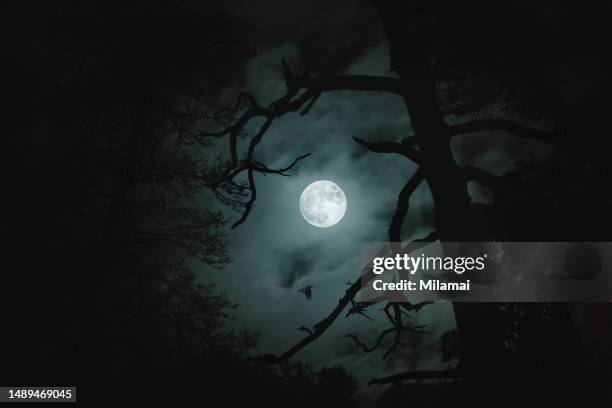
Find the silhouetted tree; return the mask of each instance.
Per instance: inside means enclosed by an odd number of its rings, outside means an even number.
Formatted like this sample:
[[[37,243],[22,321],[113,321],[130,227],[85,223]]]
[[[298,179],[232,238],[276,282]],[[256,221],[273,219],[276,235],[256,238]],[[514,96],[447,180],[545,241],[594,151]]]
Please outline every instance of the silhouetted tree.
[[[40,112],[19,130],[29,158],[22,173],[9,184],[8,191],[21,192],[26,184],[29,192],[14,202],[15,219],[8,224],[16,268],[7,285],[18,307],[14,318],[15,348],[19,350],[6,366],[12,374],[9,383],[79,384],[82,403],[103,405],[105,384],[118,391],[122,381],[148,387],[192,358],[216,352],[240,356],[255,343],[256,334],[248,331],[232,331],[225,326],[235,306],[212,286],[199,283],[187,263],[196,261],[217,268],[230,261],[222,228],[226,224],[220,212],[201,204],[207,196],[221,198],[227,204],[241,208],[243,187],[236,183],[217,183],[225,163],[206,155],[211,143],[196,127],[203,118],[222,122],[224,114],[212,103],[214,77],[241,52],[249,52],[243,40],[216,30],[224,25],[166,2],[132,1],[115,4],[93,1],[61,5],[52,24],[63,24],[57,36],[46,38],[44,48],[56,62],[49,65],[53,77],[40,97]],[[233,44],[233,48],[210,45]]]

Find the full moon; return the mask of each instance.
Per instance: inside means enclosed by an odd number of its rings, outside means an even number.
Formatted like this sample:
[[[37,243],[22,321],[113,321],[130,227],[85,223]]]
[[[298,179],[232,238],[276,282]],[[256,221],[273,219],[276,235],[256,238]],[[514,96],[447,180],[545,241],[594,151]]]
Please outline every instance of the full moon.
[[[299,205],[301,214],[306,221],[312,225],[319,228],[325,228],[330,227],[336,224],[342,219],[345,214],[347,206],[347,200],[343,191],[338,185],[333,182],[325,180],[320,180],[312,183],[305,188],[300,196]]]

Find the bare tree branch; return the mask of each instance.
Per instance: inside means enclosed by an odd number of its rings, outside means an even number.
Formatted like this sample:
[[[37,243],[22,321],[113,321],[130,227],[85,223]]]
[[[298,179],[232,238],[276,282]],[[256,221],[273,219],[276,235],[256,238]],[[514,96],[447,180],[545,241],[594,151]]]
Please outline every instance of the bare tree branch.
[[[359,280],[354,283],[345,291],[345,295],[339,299],[338,303],[330,313],[328,316],[313,326],[311,334],[299,341],[293,346],[279,356],[270,356],[266,358],[266,361],[270,363],[278,363],[288,359],[318,338],[326,331],[337,318],[346,306],[355,296],[361,288],[361,283]],[[376,276],[372,273],[370,279]]]
[[[383,309],[388,319],[393,326],[380,332],[379,336],[372,346],[368,346],[359,340],[359,336],[351,334],[344,336],[344,337],[353,339],[357,346],[361,347],[366,352],[371,352],[378,349],[387,334],[395,333],[394,339],[391,345],[388,347],[383,356],[383,360],[394,351],[395,351],[398,345],[402,345],[401,336],[403,332],[409,332],[423,334],[427,333],[423,330],[427,325],[408,326],[403,324],[402,317],[401,303],[395,303],[389,302]],[[411,310],[417,310],[432,302],[422,302],[418,308],[413,307]],[[389,310],[393,310],[393,315]]]
[[[310,335],[312,335],[312,330],[304,326],[302,326],[297,329],[300,331],[302,331]]]
[[[351,300],[351,304],[352,306],[348,311],[346,315],[347,318],[351,316],[351,315],[358,314],[372,321],[373,319],[366,314],[365,311],[371,306],[377,303],[378,302],[356,302],[353,300]]]
[[[401,93],[403,89],[403,82],[399,79],[388,77],[360,75],[354,75],[340,76],[325,78],[316,78],[308,75],[288,79],[288,86],[300,89],[309,89],[318,92],[324,92],[338,90],[375,91],[397,93]]]
[[[444,370],[437,371],[431,370],[409,371],[381,378],[376,378],[369,381],[368,385],[382,385],[401,382],[401,381],[414,380],[437,379],[457,379],[462,377],[462,375],[457,369],[450,369]]]
[[[419,168],[406,183],[399,194],[396,209],[392,217],[388,230],[388,234],[390,242],[401,242],[401,230],[403,222],[407,214],[409,207],[409,201],[410,197],[423,180],[424,178],[422,170]]]
[[[454,135],[485,131],[498,130],[504,130],[526,139],[535,140],[555,145],[560,145],[562,141],[560,139],[558,132],[548,132],[537,129],[525,127],[515,122],[503,119],[482,119],[478,120],[474,120],[450,126],[451,132]]]
[[[242,203],[243,209],[241,217],[230,228],[235,228],[244,222],[250,213],[256,200],[257,195],[254,175],[255,171],[262,174],[275,174],[287,176],[286,172],[292,168],[297,162],[309,156],[309,154],[303,155],[299,157],[287,167],[280,169],[272,169],[255,159],[256,148],[261,142],[275,119],[289,112],[299,110],[303,105],[308,104],[306,109],[310,109],[317,97],[317,93],[308,91],[293,100],[299,90],[290,87],[286,94],[270,104],[269,108],[263,108],[250,94],[242,93],[234,109],[229,109],[230,112],[237,112],[245,100],[250,105],[249,109],[245,112],[232,124],[219,132],[200,132],[199,138],[229,136],[230,146],[231,166],[209,185],[218,197],[223,195],[219,190],[233,188],[235,194],[241,193],[246,189],[249,193],[247,201]],[[238,159],[237,144],[238,136],[245,133],[245,128],[251,120],[258,117],[264,117],[265,121],[250,141],[246,157]],[[245,188],[237,188],[234,179],[246,171],[247,175],[247,184]],[[233,202],[227,199],[224,201]]]
[[[416,163],[420,163],[420,153],[409,145],[395,142],[369,142],[364,140],[357,137],[352,138],[358,143],[370,150],[377,153],[394,153],[399,154],[408,158]]]
[[[233,229],[244,222],[250,213],[257,196],[256,189],[255,181],[254,180],[253,169],[249,167],[247,175],[250,193],[250,197],[246,204],[243,212],[241,217],[237,221],[232,224],[231,229]]]
[[[262,163],[257,161],[254,162],[255,170],[263,174],[278,174],[284,176],[291,176],[285,172],[289,170],[294,166],[301,160],[310,156],[310,153],[297,157],[290,165],[280,169],[271,169],[266,166]]]

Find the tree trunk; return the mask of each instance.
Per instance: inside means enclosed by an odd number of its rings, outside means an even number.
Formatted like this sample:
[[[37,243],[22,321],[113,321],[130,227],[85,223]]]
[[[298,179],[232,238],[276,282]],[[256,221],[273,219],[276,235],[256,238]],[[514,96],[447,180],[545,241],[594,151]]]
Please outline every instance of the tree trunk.
[[[454,159],[450,147],[450,130],[443,119],[438,100],[435,74],[430,70],[426,54],[420,39],[411,37],[407,29],[406,17],[394,2],[376,1],[378,9],[388,39],[392,47],[390,53],[392,66],[398,73],[404,85],[402,95],[411,118],[412,125],[422,157],[421,167],[433,197],[435,226],[441,242],[478,242],[484,238],[475,234],[473,214],[471,210],[466,180]],[[496,392],[497,381],[491,373],[500,368],[503,363],[503,345],[500,331],[498,311],[495,304],[455,303],[454,308],[456,322],[463,346],[463,353],[460,367],[468,383],[472,383],[465,391],[467,395],[478,396],[483,402]]]

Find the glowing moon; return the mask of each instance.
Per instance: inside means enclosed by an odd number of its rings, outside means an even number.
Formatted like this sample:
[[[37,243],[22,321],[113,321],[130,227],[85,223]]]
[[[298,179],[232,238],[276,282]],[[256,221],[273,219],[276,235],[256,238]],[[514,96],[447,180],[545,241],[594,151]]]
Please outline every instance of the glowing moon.
[[[300,197],[299,204],[301,214],[306,221],[312,225],[319,228],[325,228],[330,227],[338,223],[344,217],[347,207],[347,199],[342,189],[336,184],[330,181],[324,180],[320,180],[312,183],[305,188]]]

